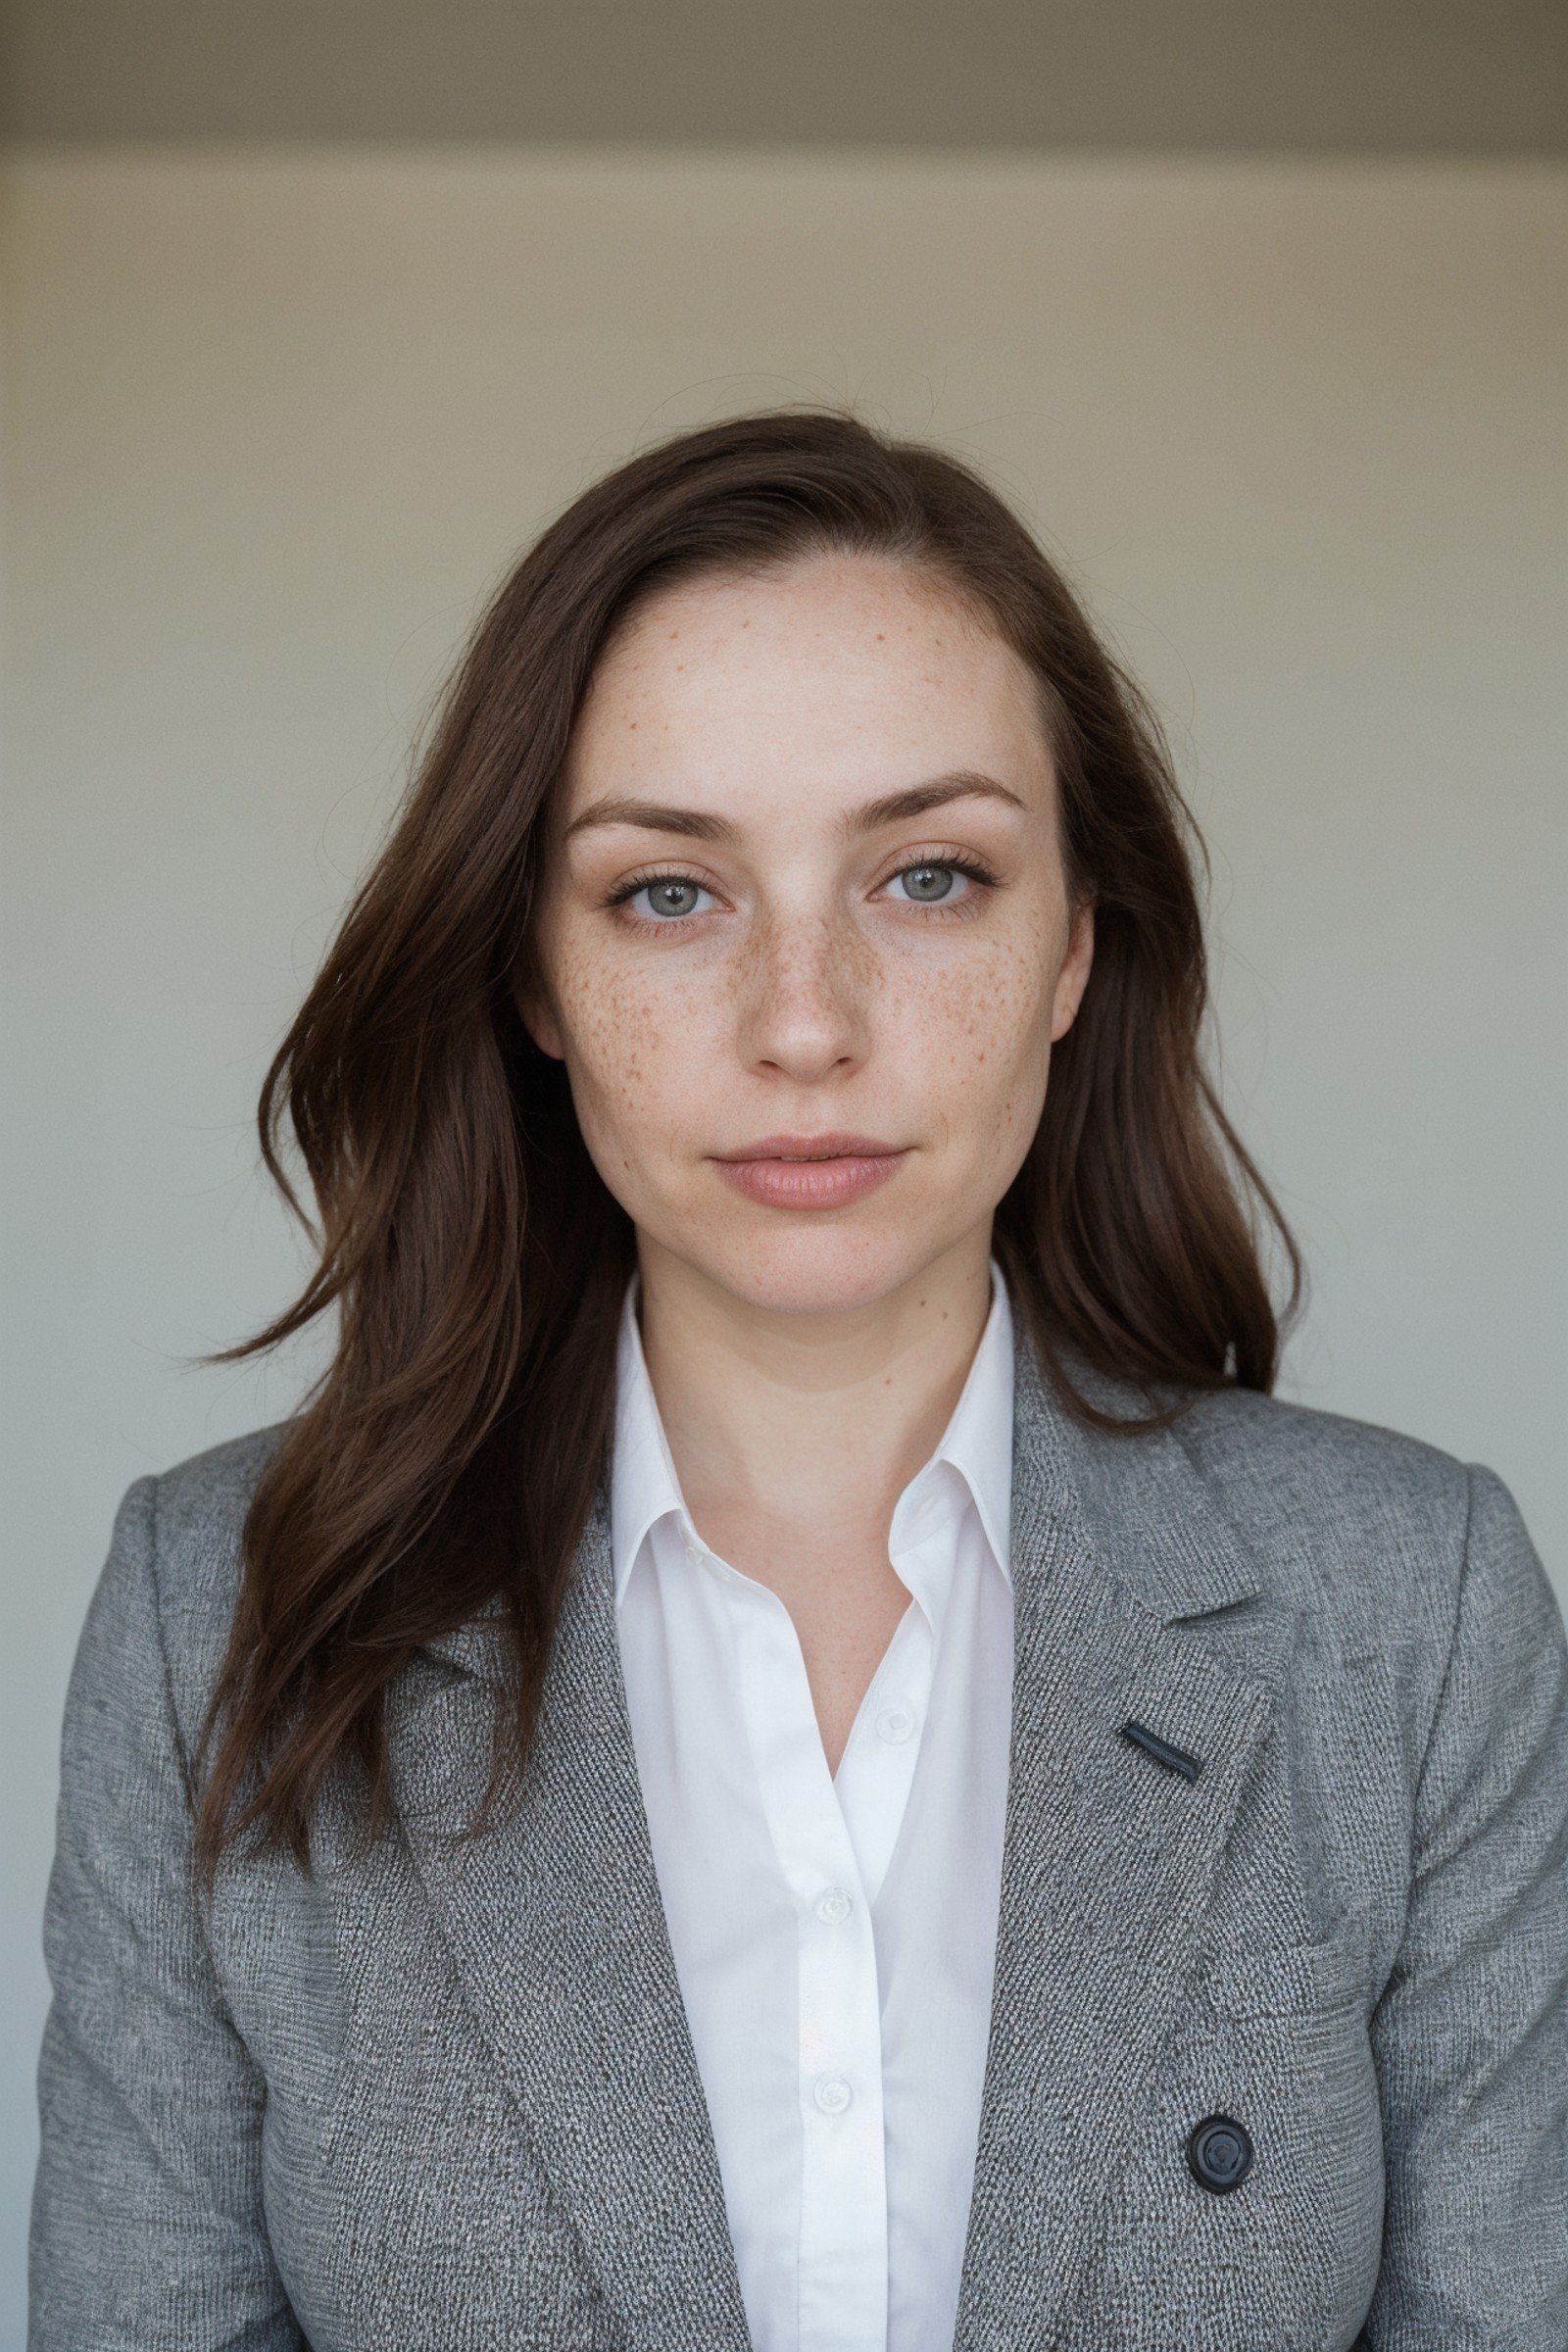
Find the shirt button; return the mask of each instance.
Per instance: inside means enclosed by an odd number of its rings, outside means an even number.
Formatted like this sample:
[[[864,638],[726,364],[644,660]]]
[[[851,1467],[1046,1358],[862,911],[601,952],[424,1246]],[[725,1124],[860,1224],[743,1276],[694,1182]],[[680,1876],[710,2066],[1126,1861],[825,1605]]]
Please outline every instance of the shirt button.
[[[900,1743],[908,1739],[915,1729],[914,1716],[908,1708],[901,1704],[893,1704],[881,1709],[875,1720],[875,1727],[879,1737],[889,1743]]]
[[[817,1899],[814,1908],[818,1918],[827,1924],[837,1924],[848,1918],[853,1910],[853,1898],[843,1887],[831,1886],[823,1891]]]
[[[825,2114],[835,2116],[843,2114],[853,2101],[852,2086],[846,2078],[837,2074],[829,2074],[819,2077],[814,2086],[813,2096],[818,2109]]]

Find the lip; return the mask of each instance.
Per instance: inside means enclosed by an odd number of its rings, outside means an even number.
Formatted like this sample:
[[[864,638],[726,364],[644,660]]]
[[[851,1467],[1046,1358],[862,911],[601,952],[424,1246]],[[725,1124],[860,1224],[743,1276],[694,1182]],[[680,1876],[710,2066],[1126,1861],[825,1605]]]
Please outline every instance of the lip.
[[[836,1132],[817,1136],[780,1135],[760,1139],[731,1153],[714,1156],[725,1181],[758,1204],[785,1210],[818,1210],[843,1207],[888,1182],[907,1155],[906,1148],[894,1148],[862,1136]]]

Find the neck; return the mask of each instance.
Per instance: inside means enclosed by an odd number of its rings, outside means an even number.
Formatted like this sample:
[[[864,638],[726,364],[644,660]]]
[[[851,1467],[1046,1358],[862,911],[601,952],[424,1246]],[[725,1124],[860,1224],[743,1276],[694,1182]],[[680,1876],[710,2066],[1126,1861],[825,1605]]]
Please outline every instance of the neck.
[[[683,1493],[697,1527],[709,1541],[739,1523],[823,1542],[837,1549],[859,1534],[883,1546],[892,1504],[937,1445],[960,1394],[990,1311],[990,1220],[895,1291],[852,1310],[786,1314],[738,1298],[639,1235],[640,1325],[649,1374]]]

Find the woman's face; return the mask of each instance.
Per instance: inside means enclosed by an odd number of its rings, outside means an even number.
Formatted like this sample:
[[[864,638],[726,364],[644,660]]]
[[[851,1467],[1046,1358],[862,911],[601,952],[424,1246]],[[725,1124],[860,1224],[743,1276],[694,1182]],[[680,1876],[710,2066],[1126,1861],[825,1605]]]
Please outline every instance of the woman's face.
[[[564,1060],[584,1140],[603,1180],[650,1244],[750,1305],[806,1314],[864,1305],[915,1281],[949,1250],[990,1248],[992,1212],[1021,1164],[1043,1110],[1051,1044],[1072,1023],[1089,971],[1093,914],[1070,908],[1056,834],[1054,777],[1029,670],[1007,645],[930,577],[864,557],[816,557],[757,576],[702,579],[653,596],[605,654],[586,699],[548,820],[536,947],[543,986],[522,1007],[538,1046]]]

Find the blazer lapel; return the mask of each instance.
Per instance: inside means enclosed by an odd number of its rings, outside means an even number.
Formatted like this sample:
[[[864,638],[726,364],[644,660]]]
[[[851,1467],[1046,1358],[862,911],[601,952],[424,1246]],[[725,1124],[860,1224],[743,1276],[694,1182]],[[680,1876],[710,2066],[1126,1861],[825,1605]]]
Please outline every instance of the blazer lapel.
[[[399,1818],[475,2019],[516,2099],[540,2160],[630,2345],[746,2352],[749,2338],[711,2131],[676,1976],[643,1808],[616,1644],[606,1497],[602,1489],[579,1550],[547,1679],[539,1737],[520,1807],[477,1839],[461,1835],[485,1783],[502,1656],[497,1617],[481,1617],[431,1647],[414,1671],[422,1684],[392,1740]]]
[[[1246,1781],[1272,1718],[1267,1684],[1221,1665],[1180,1619],[1249,1598],[1261,1589],[1255,1565],[1213,1504],[1174,1436],[1098,1437],[1067,1420],[1021,1337],[1016,1359],[1012,1540],[1015,1643],[1012,1734],[991,2028],[955,2352],[1017,2352],[1057,2343],[1095,2230],[1095,2216],[1191,1974],[1211,1883]],[[1193,1779],[1120,1736],[1129,1719],[1200,1763]]]

